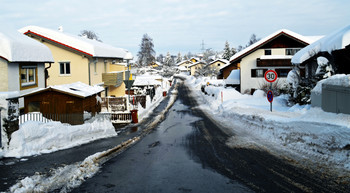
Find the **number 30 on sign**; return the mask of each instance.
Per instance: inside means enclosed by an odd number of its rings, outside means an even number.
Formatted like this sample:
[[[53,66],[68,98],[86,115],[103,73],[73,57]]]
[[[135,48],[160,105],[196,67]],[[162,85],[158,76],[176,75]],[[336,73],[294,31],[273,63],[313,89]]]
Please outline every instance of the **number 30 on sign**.
[[[276,71],[272,70],[267,70],[269,71],[266,71],[264,76],[266,81],[271,83],[277,80],[277,75]]]

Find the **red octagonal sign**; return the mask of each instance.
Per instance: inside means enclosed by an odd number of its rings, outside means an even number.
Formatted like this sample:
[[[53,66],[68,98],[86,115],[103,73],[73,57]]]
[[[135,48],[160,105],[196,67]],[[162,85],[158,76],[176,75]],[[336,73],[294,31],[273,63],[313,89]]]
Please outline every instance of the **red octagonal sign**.
[[[266,81],[271,83],[277,80],[277,75],[276,71],[272,70],[267,70],[269,71],[266,71],[264,76]]]

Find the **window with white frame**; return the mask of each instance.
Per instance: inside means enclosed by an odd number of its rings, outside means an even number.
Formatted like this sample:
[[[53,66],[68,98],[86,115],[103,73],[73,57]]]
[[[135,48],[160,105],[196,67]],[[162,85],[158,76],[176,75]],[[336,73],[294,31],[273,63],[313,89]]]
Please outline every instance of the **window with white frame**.
[[[20,72],[21,82],[21,86],[29,86],[36,85],[37,83],[36,76],[37,70],[36,72],[37,67],[35,66],[22,66]]]
[[[60,74],[63,75],[70,75],[71,73],[70,66],[70,62],[61,62],[59,63],[60,67]]]
[[[300,52],[301,48],[287,48],[286,51],[286,53],[284,54],[289,55],[295,55],[299,50]]]

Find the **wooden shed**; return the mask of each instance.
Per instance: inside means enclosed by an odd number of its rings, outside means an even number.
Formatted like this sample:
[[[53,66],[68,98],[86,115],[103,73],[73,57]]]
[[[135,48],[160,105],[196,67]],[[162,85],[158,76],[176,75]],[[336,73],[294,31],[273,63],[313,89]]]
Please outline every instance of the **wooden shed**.
[[[90,86],[80,82],[75,83],[55,86],[51,86],[43,89],[39,89],[33,92],[23,95],[24,99],[25,113],[36,112],[41,112],[46,118],[65,123],[74,124],[82,124],[84,121],[84,113],[90,113],[93,115],[101,111],[100,97],[100,93],[104,91],[103,87],[97,86]]]

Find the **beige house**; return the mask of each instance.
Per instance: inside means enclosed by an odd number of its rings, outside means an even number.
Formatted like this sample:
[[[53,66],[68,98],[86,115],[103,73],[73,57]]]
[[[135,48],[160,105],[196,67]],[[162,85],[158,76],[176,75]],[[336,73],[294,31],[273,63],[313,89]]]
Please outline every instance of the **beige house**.
[[[205,63],[200,61],[201,62],[197,62],[192,64],[188,66],[188,68],[190,71],[190,75],[193,75],[191,76],[195,75],[198,70],[203,68],[206,64]]]
[[[208,64],[208,67],[217,69],[219,71],[221,67],[222,67],[228,64],[229,62],[228,60],[224,59],[217,59],[213,61]]]
[[[12,97],[23,95],[39,88],[45,88],[45,64],[49,65],[54,62],[52,54],[48,47],[16,31],[12,31],[10,32],[0,32],[0,95],[13,92],[17,93]],[[19,108],[23,108],[24,104],[22,98],[19,101]],[[0,106],[6,102],[0,103]]]
[[[240,69],[240,91],[243,93],[252,93],[266,83],[264,78],[264,74],[267,70],[271,69],[276,71],[278,75],[278,84],[283,84],[286,80],[288,73],[293,67],[291,63],[291,59],[296,52],[320,38],[321,37],[314,37],[303,36],[292,31],[283,29],[275,32],[232,56],[229,63],[221,68],[219,78],[227,78],[233,69]]]
[[[120,96],[125,94],[125,86],[123,82],[125,66],[122,62],[127,52],[125,49],[114,47],[95,40],[91,40],[86,38],[68,34],[61,31],[34,26],[28,26],[18,30],[21,32],[32,38],[37,40],[47,46],[51,50],[55,62],[51,65],[47,65],[46,68],[49,76],[47,81],[48,86],[73,83],[79,81],[89,85],[99,85],[104,86],[106,90],[105,95],[107,96],[111,95]],[[107,79],[111,80],[106,85],[103,81]]]

